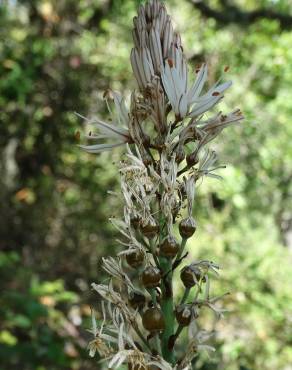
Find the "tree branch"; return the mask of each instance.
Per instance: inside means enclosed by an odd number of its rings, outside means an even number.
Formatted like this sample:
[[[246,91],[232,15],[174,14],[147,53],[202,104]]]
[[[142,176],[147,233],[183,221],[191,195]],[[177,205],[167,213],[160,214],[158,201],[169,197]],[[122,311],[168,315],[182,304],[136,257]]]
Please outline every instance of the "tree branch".
[[[292,15],[280,13],[275,11],[271,9],[263,9],[263,8],[251,11],[245,11],[233,5],[229,4],[229,2],[225,0],[221,0],[222,10],[215,9],[210,7],[205,1],[201,0],[190,0],[196,9],[197,9],[201,12],[203,16],[209,17],[215,19],[218,23],[223,25],[235,23],[238,24],[248,26],[260,19],[265,19],[274,20],[278,21],[280,26],[282,30],[292,30]]]

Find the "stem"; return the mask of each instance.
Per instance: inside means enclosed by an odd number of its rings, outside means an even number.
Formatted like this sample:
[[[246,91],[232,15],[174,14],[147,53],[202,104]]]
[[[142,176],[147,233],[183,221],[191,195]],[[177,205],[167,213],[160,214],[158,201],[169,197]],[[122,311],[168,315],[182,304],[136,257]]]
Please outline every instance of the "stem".
[[[187,242],[187,239],[183,238],[181,244],[179,252],[176,257],[173,263],[174,266],[178,260],[179,262],[179,258],[180,259],[182,255]]]
[[[160,264],[156,254],[155,247],[155,243],[153,239],[151,239],[149,240],[150,246],[150,250],[152,254],[154,260],[157,267],[158,268],[160,269]]]
[[[167,260],[166,258],[160,257],[160,265],[163,272],[167,274],[165,278],[162,283],[162,294],[161,307],[165,321],[166,325],[161,337],[162,345],[162,353],[165,360],[173,364],[175,363],[175,359],[174,352],[170,350],[168,346],[169,338],[173,335],[174,331],[174,326],[175,322],[174,317],[173,291],[172,286],[172,281],[173,275],[171,270],[172,266],[171,260]]]
[[[184,327],[181,325],[179,325],[175,333],[171,339],[170,347],[171,346],[173,348],[177,339],[182,331]]]
[[[175,363],[175,359],[174,352],[170,350],[168,345],[169,339],[174,333],[175,318],[174,317],[174,310],[173,295],[172,280],[173,276],[172,271],[172,264],[171,260],[163,257],[159,257],[159,262],[162,272],[163,278],[161,286],[162,294],[161,304],[161,308],[165,321],[165,328],[162,333],[161,340],[162,353],[165,360],[173,364]],[[161,210],[159,210],[160,216],[159,222],[160,224],[160,228],[159,241],[160,245],[165,235],[165,230],[163,233],[163,227],[165,220]],[[162,194],[162,186],[160,186],[160,194]]]
[[[180,304],[184,304],[188,297],[189,296],[190,288],[186,288]]]
[[[150,294],[154,305],[157,306],[157,301],[156,292],[154,288],[150,288],[152,289],[148,289],[148,290]]]

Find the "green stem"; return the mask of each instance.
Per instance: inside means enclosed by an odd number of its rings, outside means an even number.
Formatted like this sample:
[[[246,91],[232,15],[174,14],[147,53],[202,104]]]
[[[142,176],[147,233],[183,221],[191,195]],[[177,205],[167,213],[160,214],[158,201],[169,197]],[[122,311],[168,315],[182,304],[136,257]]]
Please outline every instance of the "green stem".
[[[157,267],[158,268],[160,269],[160,266],[159,261],[156,254],[155,247],[155,243],[153,239],[152,239],[149,241],[150,245],[150,250],[152,254],[154,260]]]
[[[170,350],[168,346],[169,339],[174,333],[174,327],[175,323],[174,310],[173,293],[172,280],[173,276],[172,271],[172,264],[171,260],[163,257],[159,257],[159,263],[163,278],[161,284],[161,288],[162,294],[160,303],[165,322],[165,328],[162,333],[161,338],[161,345],[163,358],[170,363],[174,364],[175,360],[174,351]],[[159,224],[160,228],[159,239],[159,246],[162,242],[162,241],[166,235],[167,231],[164,215],[159,206]],[[161,198],[163,191],[163,186],[161,183],[159,191]]]
[[[181,325],[179,325],[172,339],[172,346],[174,346],[177,339],[182,331],[184,327]]]
[[[188,297],[189,296],[190,288],[186,288],[180,304],[184,304]]]
[[[187,241],[187,239],[183,238],[181,244],[180,250],[177,256],[176,260],[179,260],[181,257],[185,248]]]
[[[148,290],[150,294],[154,305],[157,306],[157,301],[156,292],[154,288],[150,288],[152,289],[148,289]]]
[[[162,353],[165,360],[173,364],[175,363],[175,359],[174,352],[170,350],[168,346],[169,338],[173,335],[175,322],[174,313],[173,293],[172,284],[172,279],[173,275],[171,269],[172,265],[171,260],[167,260],[166,258],[160,257],[160,265],[164,274],[167,274],[163,280],[162,285],[162,294],[161,307],[165,321],[165,328],[162,334],[161,340],[162,344]]]
[[[181,244],[180,249],[173,263],[173,265],[176,265],[176,262],[179,261],[179,260],[181,257],[185,248],[187,241],[187,239],[183,238]]]

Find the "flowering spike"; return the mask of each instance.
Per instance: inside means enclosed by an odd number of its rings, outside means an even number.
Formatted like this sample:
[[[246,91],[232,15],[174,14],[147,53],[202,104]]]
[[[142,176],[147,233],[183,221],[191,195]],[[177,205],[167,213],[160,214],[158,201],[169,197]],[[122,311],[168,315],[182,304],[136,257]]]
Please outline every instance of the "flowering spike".
[[[209,143],[217,137],[225,128],[242,120],[243,116],[239,108],[227,114],[220,112],[204,115],[223,99],[223,94],[231,85],[231,81],[216,83],[207,90],[208,66],[204,63],[196,67],[196,76],[189,78],[187,63],[179,34],[173,30],[172,22],[163,4],[156,0],[150,0],[139,7],[138,14],[133,20],[133,47],[130,57],[134,77],[140,90],[131,92],[130,105],[126,106],[124,97],[116,91],[108,90],[102,95],[108,107],[111,118],[106,121],[97,118],[89,119],[79,115],[89,125],[97,129],[97,133],[90,131],[86,138],[97,143],[79,146],[89,153],[98,153],[126,145],[126,153],[119,163],[122,198],[124,202],[124,216],[122,220],[112,217],[111,222],[121,234],[123,240],[117,241],[125,248],[114,258],[103,258],[103,268],[111,278],[104,284],[91,284],[102,298],[103,323],[99,329],[92,313],[93,340],[88,344],[90,356],[94,356],[96,352],[109,361],[109,368],[119,369],[122,364],[127,364],[129,369],[148,369],[153,367],[163,370],[191,370],[193,358],[202,350],[213,351],[212,347],[204,343],[215,333],[200,329],[197,321],[201,310],[211,309],[219,319],[225,311],[216,302],[224,296],[211,298],[210,293],[211,273],[217,274],[218,267],[214,262],[203,260],[185,264],[187,240],[195,233],[197,226],[193,214],[198,179],[206,176],[221,179],[216,170],[224,167],[217,164],[217,154],[209,148]],[[181,286],[186,287],[183,296],[178,300],[173,291],[173,271],[181,265]],[[189,339],[183,358],[177,359],[175,349],[183,329],[188,329]],[[224,72],[228,71],[229,67],[225,67]]]

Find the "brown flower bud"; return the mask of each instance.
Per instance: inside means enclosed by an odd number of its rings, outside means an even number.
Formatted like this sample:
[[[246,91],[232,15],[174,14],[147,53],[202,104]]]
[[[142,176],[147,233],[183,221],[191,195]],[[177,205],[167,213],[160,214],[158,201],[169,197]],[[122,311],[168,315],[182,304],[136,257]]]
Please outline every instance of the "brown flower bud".
[[[206,280],[206,278],[202,275],[201,270],[194,266],[185,266],[181,271],[181,272],[180,276],[183,283],[186,288],[190,288],[194,286],[198,283],[201,278],[204,283]]]
[[[133,292],[129,298],[129,302],[132,308],[133,307],[135,309],[142,309],[144,306],[146,302],[146,299],[144,295],[140,293],[136,292]]]
[[[144,271],[142,275],[142,281],[145,288],[154,288],[158,286],[159,286],[161,278],[161,274],[159,269],[153,266],[148,266]]]
[[[174,237],[170,235],[168,235],[162,242],[160,246],[160,255],[169,258],[174,258],[178,252],[179,248],[179,245]]]
[[[175,312],[176,319],[179,324],[183,326],[188,326],[190,323],[192,319],[192,309],[190,305],[183,304],[178,306],[177,305]]]
[[[155,220],[151,220],[146,223],[147,224],[143,223],[141,226],[141,231],[147,238],[151,239],[155,237],[158,233],[159,231],[159,227],[156,222]]]
[[[165,321],[163,315],[161,311],[158,307],[152,307],[154,308],[150,308],[145,311],[142,317],[142,322],[145,329],[151,332],[153,332],[162,331],[165,327]]]
[[[196,229],[196,225],[195,221],[192,217],[188,217],[182,220],[181,221],[179,225],[179,231],[182,238],[187,239],[189,238],[195,233]]]
[[[126,259],[128,264],[133,268],[137,268],[143,265],[144,261],[144,256],[143,252],[137,249],[138,250],[134,250],[126,254]]]

